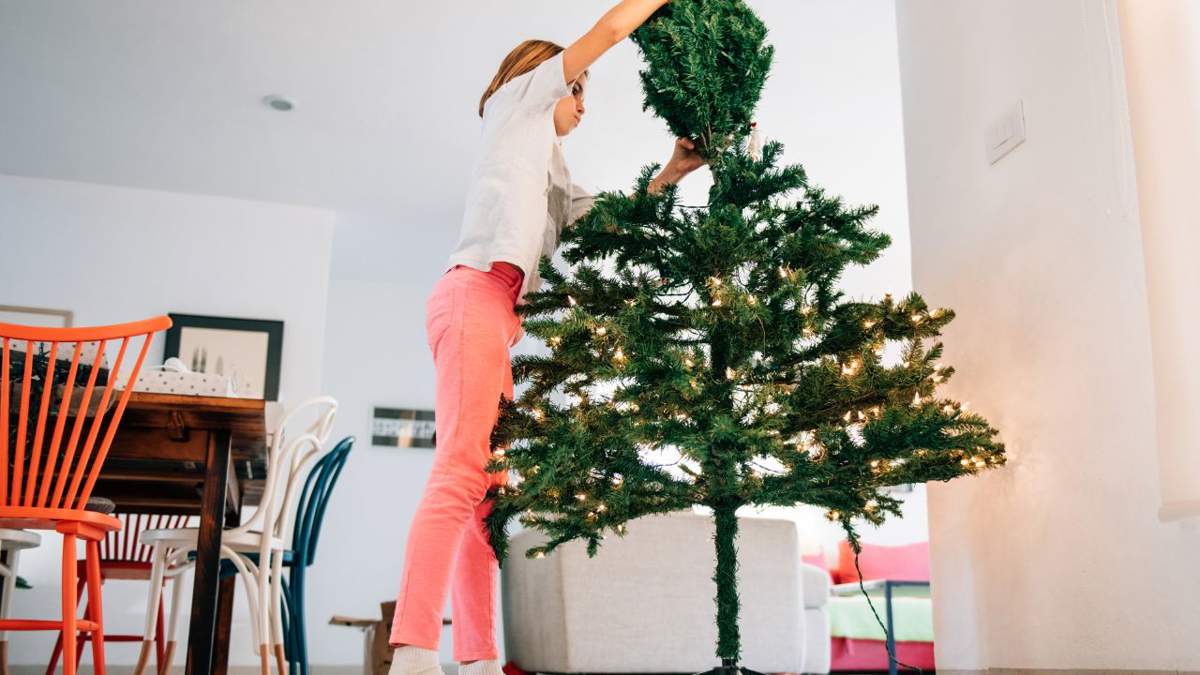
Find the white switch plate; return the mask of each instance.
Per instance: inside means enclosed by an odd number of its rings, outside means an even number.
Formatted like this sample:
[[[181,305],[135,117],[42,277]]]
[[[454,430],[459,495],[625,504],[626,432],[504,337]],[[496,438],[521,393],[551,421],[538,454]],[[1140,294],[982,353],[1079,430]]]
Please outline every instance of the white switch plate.
[[[1019,99],[1014,106],[989,126],[986,135],[986,147],[989,164],[994,164],[1024,142],[1026,138],[1025,120],[1023,110],[1023,102]]]

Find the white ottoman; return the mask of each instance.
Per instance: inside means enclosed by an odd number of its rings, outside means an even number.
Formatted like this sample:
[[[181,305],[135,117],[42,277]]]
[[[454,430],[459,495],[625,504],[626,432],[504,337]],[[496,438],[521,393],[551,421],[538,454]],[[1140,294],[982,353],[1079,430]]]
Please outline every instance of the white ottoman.
[[[527,671],[554,673],[695,673],[720,665],[716,655],[714,524],[711,517],[687,510],[630,521],[624,538],[610,533],[594,558],[587,558],[585,542],[571,542],[542,559],[525,559],[524,551],[547,540],[539,531],[526,530],[513,535],[509,557],[502,568],[502,604],[506,658]],[[806,671],[807,616],[822,616],[823,606],[815,597],[806,602],[797,524],[790,519],[740,518],[737,543],[742,655],[740,665],[766,673]],[[828,672],[828,630],[826,624],[811,641],[824,641],[824,672]],[[828,597],[828,578],[821,593]]]

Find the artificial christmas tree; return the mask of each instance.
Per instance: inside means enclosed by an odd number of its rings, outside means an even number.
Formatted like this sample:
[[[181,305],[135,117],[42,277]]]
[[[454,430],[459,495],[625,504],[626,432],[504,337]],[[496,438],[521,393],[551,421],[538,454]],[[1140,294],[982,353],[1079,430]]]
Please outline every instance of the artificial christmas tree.
[[[865,227],[876,208],[849,208],[809,183],[801,166],[781,164],[782,145],[772,141],[750,152],[751,120],[773,57],[764,25],[742,0],[674,0],[633,35],[648,64],[642,75],[647,104],[677,135],[692,138],[709,163],[714,181],[705,206],[680,205],[673,187],[654,195],[647,190],[657,166],[646,167],[631,192],[602,192],[587,215],[563,233],[564,272],[543,257],[539,270],[547,285],[520,307],[526,333],[546,341],[551,353],[514,358],[514,382],[529,384],[515,402],[502,398],[489,469],[516,472],[512,484],[493,489],[496,504],[485,522],[501,565],[508,551],[507,525],[515,518],[548,534],[548,542],[525,555],[540,558],[565,542],[582,539],[593,556],[607,531],[622,535],[626,521],[703,504],[712,509],[716,527],[716,604],[718,672],[734,675],[740,654],[735,511],[743,505],[815,505],[841,524],[857,551],[856,520],[879,524],[901,504],[885,487],[971,475],[1005,463],[1004,449],[986,420],[934,392],[955,370],[938,363],[943,347],[934,341],[954,315],[947,309],[930,309],[918,294],[875,302],[847,301],[835,285],[846,266],[870,264],[891,243],[888,236]],[[888,343],[904,346],[898,363],[884,363]],[[672,467],[654,461],[664,451],[680,457]]]

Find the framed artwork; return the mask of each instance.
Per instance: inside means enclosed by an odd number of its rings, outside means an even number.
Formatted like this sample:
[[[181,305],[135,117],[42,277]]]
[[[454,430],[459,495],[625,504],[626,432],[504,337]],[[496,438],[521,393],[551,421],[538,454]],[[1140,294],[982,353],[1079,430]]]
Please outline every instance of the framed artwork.
[[[431,448],[435,447],[435,411],[377,407],[372,408],[372,445],[383,447],[410,447]]]
[[[0,322],[5,323],[44,327],[71,327],[73,323],[73,312],[65,310],[18,306],[0,305]]]
[[[281,367],[282,343],[284,323],[280,321],[206,316],[170,313],[174,325],[166,332],[164,358],[177,357],[192,371],[234,377],[238,396],[278,401]]]

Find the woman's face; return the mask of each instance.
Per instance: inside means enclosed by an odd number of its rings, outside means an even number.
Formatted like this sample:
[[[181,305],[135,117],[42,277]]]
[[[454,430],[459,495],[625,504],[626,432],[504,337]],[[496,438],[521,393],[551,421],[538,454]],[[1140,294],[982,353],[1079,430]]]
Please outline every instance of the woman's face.
[[[584,102],[584,95],[587,79],[586,73],[578,78],[572,85],[572,95],[564,97],[557,102],[554,112],[554,123],[557,136],[565,136],[572,132],[580,123],[585,112]]]

